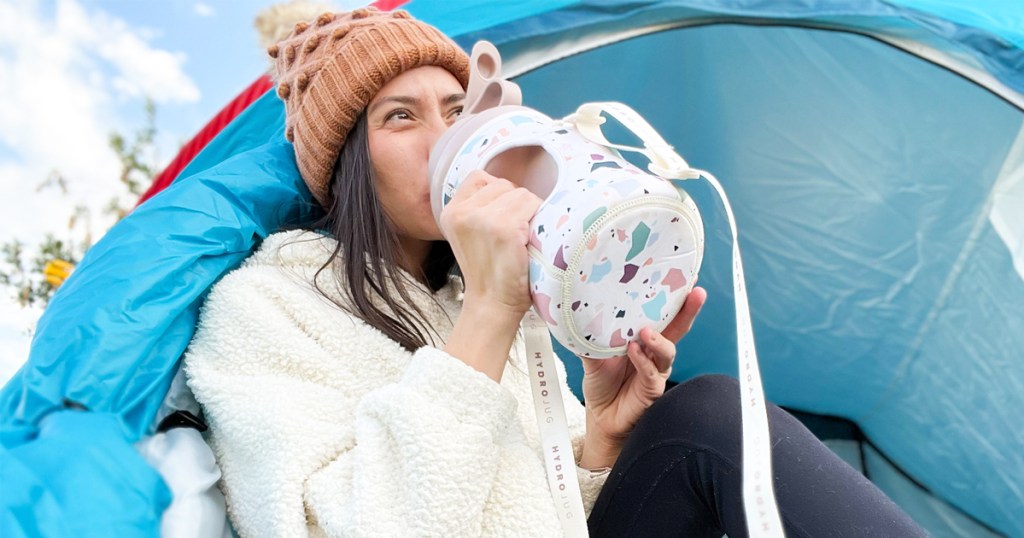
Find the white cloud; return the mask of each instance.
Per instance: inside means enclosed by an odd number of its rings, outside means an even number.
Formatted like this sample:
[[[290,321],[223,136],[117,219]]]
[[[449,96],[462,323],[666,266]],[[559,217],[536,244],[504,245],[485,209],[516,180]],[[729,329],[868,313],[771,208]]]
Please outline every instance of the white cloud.
[[[0,4],[0,33],[0,80],[10,81],[6,95],[0,101],[0,141],[12,154],[0,156],[0,198],[4,204],[0,217],[0,229],[5,236],[33,240],[59,228],[46,220],[59,215],[62,220],[78,195],[85,195],[84,203],[101,203],[95,193],[116,191],[117,159],[107,147],[108,132],[116,126],[108,88],[110,84],[100,65],[83,45],[80,33],[68,28],[58,32],[55,22],[46,20],[38,14],[35,3]],[[36,194],[36,188],[55,169],[66,174],[73,190],[66,199],[51,193]]]
[[[148,95],[158,103],[169,102],[194,102],[199,100],[199,90],[182,69],[186,59],[184,54],[171,52],[151,47],[148,42],[154,36],[152,31],[132,29],[122,20],[100,11],[88,13],[74,0],[61,0],[58,4],[56,19],[56,30],[59,35],[65,35],[86,47],[88,52],[105,61],[115,73],[113,79],[115,87],[131,97],[137,97],[143,94]]]
[[[201,2],[197,2],[194,6],[193,10],[195,14],[201,17],[214,17],[216,13],[213,7],[205,3]]]
[[[67,221],[75,205],[86,204],[97,216],[93,221],[94,238],[109,226],[111,219],[98,216],[110,198],[121,190],[118,181],[119,163],[107,144],[110,131],[131,133],[138,120],[127,122],[121,111],[141,112],[145,94],[159,103],[198,101],[201,93],[183,69],[184,55],[152,46],[153,30],[131,28],[124,21],[91,7],[85,8],[75,0],[57,0],[53,10],[43,9],[37,0],[24,0],[16,2],[0,2],[0,79],[4,89],[0,102],[0,243],[16,238],[34,245],[48,232],[66,237]],[[14,357],[24,357],[28,339],[24,332],[38,313],[20,311],[6,296],[0,294],[0,381],[13,372],[6,363]],[[64,197],[56,191],[36,192],[36,188],[54,170],[62,171],[67,181],[69,193]]]

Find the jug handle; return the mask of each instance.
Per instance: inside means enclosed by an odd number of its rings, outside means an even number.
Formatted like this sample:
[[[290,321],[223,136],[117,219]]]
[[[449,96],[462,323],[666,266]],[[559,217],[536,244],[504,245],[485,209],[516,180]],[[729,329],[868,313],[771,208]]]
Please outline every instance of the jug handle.
[[[479,41],[473,46],[470,62],[469,82],[467,87],[464,111],[464,115],[475,114],[494,107],[508,105],[522,105],[521,89],[514,83],[503,79],[501,73],[501,58],[497,49],[492,43],[485,41]]]
[[[691,168],[688,164],[656,131],[648,122],[629,106],[616,102],[594,102],[581,105],[576,112],[562,119],[574,126],[582,136],[594,143],[621,150],[638,152],[646,156],[650,161],[648,169],[657,176],[668,179],[695,179],[700,176],[700,172]],[[614,118],[643,141],[644,148],[610,143],[604,135],[601,126],[606,120],[601,116],[603,112]]]

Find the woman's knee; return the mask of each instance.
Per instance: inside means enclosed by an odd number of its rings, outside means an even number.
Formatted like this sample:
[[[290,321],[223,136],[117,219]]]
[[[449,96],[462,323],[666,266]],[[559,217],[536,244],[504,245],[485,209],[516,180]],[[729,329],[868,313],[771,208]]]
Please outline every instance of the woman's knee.
[[[668,414],[669,417],[659,417],[663,420],[672,420],[670,417],[686,416],[688,420],[699,420],[709,418],[720,419],[725,416],[739,413],[739,383],[732,377],[719,374],[705,374],[688,380],[667,391],[647,412],[656,416]]]
[[[710,374],[693,378],[670,389],[650,407],[638,423],[634,432],[647,437],[652,436],[689,440],[703,444],[737,444],[740,433],[740,410],[738,381],[726,375]]]
[[[725,375],[709,374],[693,378],[666,392],[643,416],[634,430],[646,439],[681,440],[692,444],[713,448],[723,454],[739,453],[742,442],[742,417],[739,382],[734,378]],[[773,445],[785,452],[790,444],[808,447],[820,444],[812,433],[792,415],[774,404],[765,402]],[[776,440],[784,440],[783,444],[776,444]]]

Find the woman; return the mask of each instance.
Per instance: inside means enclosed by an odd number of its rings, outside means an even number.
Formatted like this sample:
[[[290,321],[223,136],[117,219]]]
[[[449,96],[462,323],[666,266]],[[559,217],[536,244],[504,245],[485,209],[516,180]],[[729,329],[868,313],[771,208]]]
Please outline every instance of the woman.
[[[258,252],[216,286],[205,304],[200,327],[185,359],[189,382],[209,422],[232,522],[242,536],[355,535],[558,536],[560,529],[544,474],[518,325],[529,305],[526,224],[541,201],[530,192],[480,171],[468,177],[436,225],[429,206],[427,163],[431,146],[460,113],[468,69],[467,56],[437,30],[404,14],[363,9],[345,14],[324,14],[271,49],[286,110],[286,137],[293,142],[299,171],[327,216],[308,231],[283,232],[267,238]],[[645,328],[623,358],[584,362],[585,409],[563,389],[582,493],[595,535],[743,536],[737,384],[722,376],[693,379],[662,396],[680,338],[687,332],[707,296],[695,287],[679,315],[661,335]],[[818,536],[837,530],[848,534],[914,536],[921,531],[871,484],[835,457],[793,419],[773,406],[770,412],[781,514],[789,536]]]

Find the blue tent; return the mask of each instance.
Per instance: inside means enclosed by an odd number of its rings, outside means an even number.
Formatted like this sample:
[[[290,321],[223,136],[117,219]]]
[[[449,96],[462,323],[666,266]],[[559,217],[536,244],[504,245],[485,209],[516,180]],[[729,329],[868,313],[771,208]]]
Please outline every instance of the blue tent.
[[[751,0],[464,2],[417,0],[403,7],[469,46],[480,38],[496,43],[528,104],[552,115],[564,115],[585,101],[616,100],[631,104],[695,166],[713,171],[722,181],[736,210],[767,397],[789,408],[855,422],[866,442],[836,445],[936,536],[1024,535],[1024,427],[1024,97],[1024,9],[1009,0],[978,0],[964,7],[945,0]],[[153,421],[192,333],[199,306],[210,285],[235,266],[266,236],[284,225],[310,218],[309,199],[280,128],[284,109],[270,93],[251,106],[199,155],[173,185],[117,225],[92,249],[52,302],[39,323],[28,362],[0,393],[0,527],[13,535],[154,534],[170,495],[158,475],[135,454],[130,444],[153,431]],[[711,296],[697,327],[681,345],[675,380],[706,372],[736,372],[727,224],[711,190],[696,182],[688,188],[702,210],[709,237],[701,281]]]

